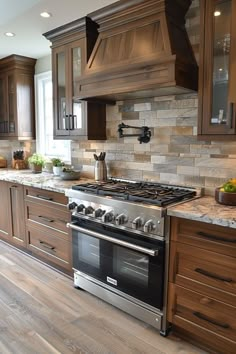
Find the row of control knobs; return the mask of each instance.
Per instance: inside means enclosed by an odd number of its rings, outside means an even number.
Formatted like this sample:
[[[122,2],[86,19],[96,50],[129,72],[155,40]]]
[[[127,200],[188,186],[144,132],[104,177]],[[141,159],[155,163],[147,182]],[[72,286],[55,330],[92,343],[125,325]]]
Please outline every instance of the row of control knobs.
[[[113,211],[111,211],[105,212],[107,211],[100,209],[102,208],[95,209],[90,206],[86,207],[83,204],[77,205],[74,201],[67,206],[69,210],[74,210],[79,213],[81,213],[85,215],[90,215],[96,218],[101,216],[102,222],[107,223],[115,221],[116,226],[117,225],[124,225],[127,221],[128,223],[128,216],[123,213],[120,214],[116,216],[114,215]],[[139,216],[135,218],[132,222],[132,228],[136,230],[143,229],[144,232],[150,232],[154,230],[155,230],[156,226],[152,219],[149,220],[145,222],[143,218]]]

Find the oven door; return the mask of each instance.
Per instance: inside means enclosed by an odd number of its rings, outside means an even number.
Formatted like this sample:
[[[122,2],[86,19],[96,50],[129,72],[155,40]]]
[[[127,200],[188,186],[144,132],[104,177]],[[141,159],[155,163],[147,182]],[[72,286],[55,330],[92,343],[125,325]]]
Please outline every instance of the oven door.
[[[82,272],[120,291],[148,304],[162,310],[164,272],[164,242],[156,240],[152,240],[126,231],[118,229],[89,220],[80,218],[81,219],[68,225],[72,228],[73,248],[73,268]]]

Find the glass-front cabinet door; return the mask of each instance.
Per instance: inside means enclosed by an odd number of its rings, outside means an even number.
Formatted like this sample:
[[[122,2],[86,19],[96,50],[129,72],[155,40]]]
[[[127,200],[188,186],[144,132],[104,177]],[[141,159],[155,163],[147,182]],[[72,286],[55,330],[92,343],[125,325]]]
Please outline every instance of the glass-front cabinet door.
[[[53,87],[54,91],[54,135],[58,136],[62,136],[69,135],[69,121],[68,117],[69,113],[67,105],[68,105],[68,97],[66,83],[66,74],[67,76],[66,67],[66,46],[62,46],[53,50],[53,69],[54,83],[55,83]]]
[[[76,84],[82,73],[82,68],[84,67],[83,50],[83,41],[80,40],[54,49],[53,52],[54,82],[56,83],[54,86],[54,97],[57,97],[54,101],[54,118],[55,122],[54,129],[55,136],[85,135],[84,103],[77,99],[76,98]]]
[[[86,103],[77,99],[77,94],[76,90],[80,76],[81,76],[86,63],[85,64],[84,46],[84,41],[81,40],[74,42],[68,47],[69,55],[68,54],[69,62],[69,66],[71,77],[71,105],[70,128],[70,135],[86,135],[86,121],[85,119]]]
[[[6,79],[5,75],[1,75],[3,76],[0,76],[0,134],[5,133],[7,133],[7,125],[8,123],[7,118],[7,114],[6,107],[7,109],[6,96]]]
[[[199,102],[199,135],[215,135],[212,140],[219,135],[222,140],[223,136],[235,135],[236,131],[236,80],[235,82],[236,68],[235,64],[236,56],[236,49],[234,44],[236,36],[236,0],[200,0],[201,12],[201,27],[200,58]]]
[[[8,131],[9,135],[14,135],[16,131],[16,120],[15,116],[16,116],[15,112],[16,92],[15,85],[14,74],[8,74],[7,78],[8,96],[8,100],[7,98],[8,105],[7,109],[8,113]]]

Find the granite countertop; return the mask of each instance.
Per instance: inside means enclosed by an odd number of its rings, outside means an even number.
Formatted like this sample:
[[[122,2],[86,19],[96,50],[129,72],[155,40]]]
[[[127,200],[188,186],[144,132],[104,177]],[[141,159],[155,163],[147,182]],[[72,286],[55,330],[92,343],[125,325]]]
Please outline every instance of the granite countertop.
[[[231,206],[221,205],[215,201],[214,197],[209,196],[205,196],[200,198],[187,202],[168,208],[167,215],[174,216],[192,220],[200,221],[204,222],[232,228],[236,228],[236,206]]]
[[[9,182],[16,183],[52,191],[63,193],[65,193],[65,190],[70,188],[74,185],[87,182],[89,179],[81,177],[79,180],[63,180],[58,176],[54,176],[52,173],[44,172],[36,174],[32,173],[31,170],[24,170],[4,169],[0,169],[0,180]]]

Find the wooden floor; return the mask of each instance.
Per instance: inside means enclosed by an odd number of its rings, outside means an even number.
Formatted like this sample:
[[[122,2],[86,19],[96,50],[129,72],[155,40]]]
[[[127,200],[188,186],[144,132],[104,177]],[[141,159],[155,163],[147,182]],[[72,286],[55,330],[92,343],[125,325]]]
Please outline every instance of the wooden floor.
[[[204,352],[186,343],[171,335],[167,338],[162,338],[156,330],[91,295],[84,291],[74,289],[72,280],[39,262],[0,241],[0,354],[12,353],[17,354],[54,354],[58,353],[121,354],[199,354]]]

